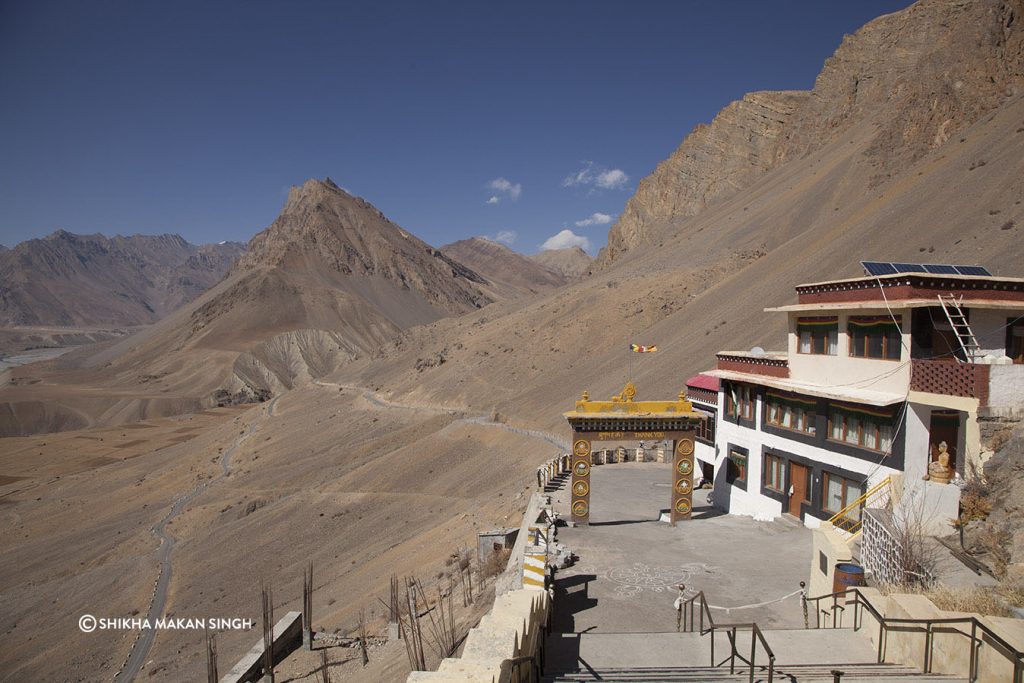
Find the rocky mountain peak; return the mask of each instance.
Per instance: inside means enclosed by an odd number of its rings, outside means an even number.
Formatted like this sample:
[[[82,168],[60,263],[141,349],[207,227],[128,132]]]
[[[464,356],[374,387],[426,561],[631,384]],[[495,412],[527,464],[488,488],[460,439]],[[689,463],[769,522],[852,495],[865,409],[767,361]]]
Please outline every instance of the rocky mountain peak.
[[[810,92],[754,92],[724,108],[709,125],[696,127],[673,154],[644,179],[609,233],[608,245],[597,258],[602,269],[635,247],[669,237],[677,231],[670,223],[697,215],[707,206],[727,199],[779,166],[827,146],[858,125],[873,127],[872,138],[863,153],[863,162],[872,166],[872,187],[885,184],[934,149],[960,137],[962,131],[1024,89],[1024,32],[1021,28],[1024,3],[1019,0],[921,0],[906,9],[876,19],[845,39],[824,65]]]

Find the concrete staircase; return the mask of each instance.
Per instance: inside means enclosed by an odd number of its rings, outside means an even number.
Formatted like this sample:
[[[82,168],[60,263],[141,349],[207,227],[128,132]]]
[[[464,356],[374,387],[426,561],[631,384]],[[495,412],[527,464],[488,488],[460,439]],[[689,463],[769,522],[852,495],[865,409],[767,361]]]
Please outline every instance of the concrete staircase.
[[[592,633],[555,633],[548,637],[543,681],[549,683],[564,682],[603,681],[610,683],[689,683],[729,681],[749,681],[749,666],[736,659],[735,673],[729,674],[729,663],[716,667],[710,666],[710,636],[693,633]],[[965,680],[953,676],[925,674],[911,667],[892,664],[877,664],[877,652],[864,635],[848,630],[765,630],[764,635],[776,657],[774,680],[783,683],[834,683],[834,671],[842,672],[839,681],[864,681],[869,679],[876,683],[948,683]],[[767,656],[759,645],[756,656],[755,681],[767,681]],[[719,662],[730,654],[728,639],[723,633],[716,636],[715,661]],[[750,631],[737,633],[738,650],[745,657],[750,657]]]
[[[946,683],[965,680],[949,676],[921,673],[909,667],[887,664],[853,664],[855,665],[831,666],[797,665],[776,668],[773,680],[782,683],[834,683],[836,671],[842,672],[839,681],[865,681],[870,679],[876,683]],[[570,683],[590,681],[603,681],[607,683],[709,683],[727,682],[745,683],[749,681],[749,670],[730,674],[728,668],[696,667],[672,667],[668,668],[646,667],[648,668],[606,669],[546,676],[541,680],[547,683]],[[755,671],[754,680],[759,683],[768,681],[766,669]]]

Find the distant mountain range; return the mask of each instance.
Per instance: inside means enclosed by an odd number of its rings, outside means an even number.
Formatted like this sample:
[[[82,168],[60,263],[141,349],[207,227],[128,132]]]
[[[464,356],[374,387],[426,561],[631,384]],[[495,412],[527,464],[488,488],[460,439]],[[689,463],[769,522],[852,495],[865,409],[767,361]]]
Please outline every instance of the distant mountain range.
[[[560,274],[571,280],[580,277],[589,271],[594,260],[579,247],[570,247],[568,248],[542,251],[528,257],[535,262],[550,270]]]
[[[177,235],[140,235],[107,237],[100,234],[78,235],[61,230],[44,238],[25,241],[10,249],[0,249],[0,327],[35,325],[82,327],[102,325],[129,326],[150,324],[190,301],[219,281],[244,251],[244,244],[233,242],[196,246]]]
[[[498,287],[502,298],[512,298],[522,295],[534,294],[564,285],[569,279],[563,274],[548,268],[500,243],[481,237],[473,237],[443,246],[441,251],[451,257],[485,276]]]

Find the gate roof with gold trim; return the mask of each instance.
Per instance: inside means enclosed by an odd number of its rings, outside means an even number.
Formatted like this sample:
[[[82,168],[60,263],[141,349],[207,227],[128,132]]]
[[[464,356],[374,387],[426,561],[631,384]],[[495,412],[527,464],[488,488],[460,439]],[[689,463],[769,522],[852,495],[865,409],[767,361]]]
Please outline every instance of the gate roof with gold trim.
[[[575,410],[563,413],[575,432],[604,432],[617,430],[632,431],[673,431],[690,428],[696,422],[706,418],[705,414],[694,411],[692,403],[686,399],[685,392],[680,392],[678,399],[674,401],[636,401],[636,387],[629,381],[620,395],[614,395],[610,401],[590,400],[588,392],[584,392],[582,398],[575,403]]]

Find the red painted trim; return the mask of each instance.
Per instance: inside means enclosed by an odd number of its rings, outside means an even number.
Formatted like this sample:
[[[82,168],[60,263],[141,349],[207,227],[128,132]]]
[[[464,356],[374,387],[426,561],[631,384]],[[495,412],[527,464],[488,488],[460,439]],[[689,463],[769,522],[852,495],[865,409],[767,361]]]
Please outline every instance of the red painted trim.
[[[781,378],[788,378],[790,373],[787,361],[781,361],[773,359],[764,359],[717,355],[717,369],[721,370]]]
[[[885,286],[885,295],[889,302],[912,299],[934,299],[940,294],[964,295],[968,306],[970,300],[1013,302],[1024,302],[1024,283],[983,278],[967,280],[957,280],[912,275],[905,277],[881,281]],[[796,287],[799,304],[843,303],[883,301],[879,288],[879,281],[872,278],[857,280]]]

